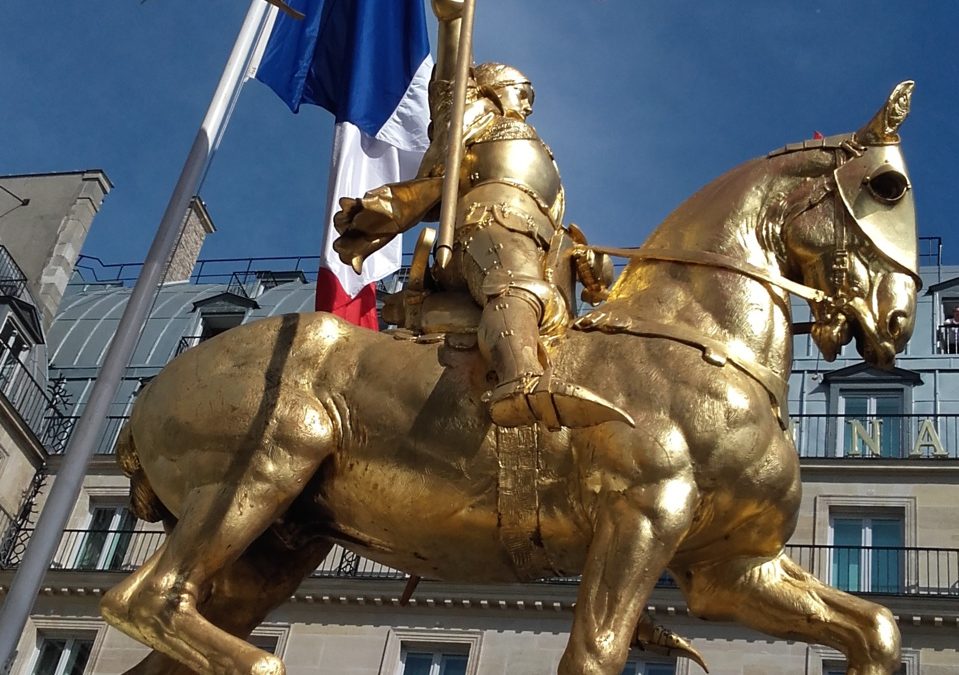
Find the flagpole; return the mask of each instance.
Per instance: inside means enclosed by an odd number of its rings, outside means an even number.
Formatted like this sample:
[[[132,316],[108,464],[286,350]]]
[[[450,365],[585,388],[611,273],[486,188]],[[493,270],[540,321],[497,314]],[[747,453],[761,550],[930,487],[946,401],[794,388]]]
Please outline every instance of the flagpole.
[[[445,269],[451,259],[458,200],[461,162],[464,153],[463,142],[464,134],[463,123],[470,67],[472,63],[472,42],[475,11],[475,0],[465,0],[458,44],[452,107],[449,125],[448,140],[449,144],[443,184],[438,238],[435,251],[436,264],[441,269]]]
[[[262,32],[265,18],[270,7],[264,0],[252,0],[237,39],[162,218],[140,274],[125,308],[84,411],[74,430],[46,502],[0,611],[0,673],[12,668],[16,648],[38,594],[44,577],[59,545],[63,530],[77,502],[89,462],[94,452],[102,427],[147,318],[155,291],[162,281],[166,266],[176,244],[191,200],[198,192],[237,99],[256,44]]]

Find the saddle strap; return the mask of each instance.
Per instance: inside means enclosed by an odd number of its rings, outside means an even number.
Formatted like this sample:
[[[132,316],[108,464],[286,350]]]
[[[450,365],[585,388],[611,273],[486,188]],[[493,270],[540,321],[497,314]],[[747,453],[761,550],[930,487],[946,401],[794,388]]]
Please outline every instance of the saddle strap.
[[[496,447],[499,470],[498,479],[497,507],[499,515],[499,534],[500,540],[508,554],[520,581],[531,581],[548,575],[553,570],[544,547],[540,530],[538,488],[540,443],[538,425],[509,428],[496,426]]]
[[[610,333],[623,333],[643,337],[658,337],[681,343],[701,350],[704,361],[721,368],[729,363],[759,383],[768,393],[781,427],[785,430],[789,428],[789,417],[787,408],[787,383],[784,377],[770,368],[750,359],[731,354],[724,343],[705,336],[698,332],[684,327],[622,317],[612,317],[601,308],[582,317],[573,324],[576,329],[584,331],[598,330]]]
[[[590,245],[586,248],[609,255],[637,260],[650,260],[690,264],[724,269],[736,272],[755,280],[771,284],[810,301],[817,302],[831,302],[831,298],[822,291],[793,281],[750,264],[719,254],[703,251],[691,251],[679,249],[638,249],[603,247]]]

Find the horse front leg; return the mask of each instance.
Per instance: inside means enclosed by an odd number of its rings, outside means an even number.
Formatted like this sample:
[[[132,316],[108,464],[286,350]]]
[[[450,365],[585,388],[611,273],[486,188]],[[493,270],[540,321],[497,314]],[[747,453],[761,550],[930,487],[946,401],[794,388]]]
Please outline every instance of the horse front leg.
[[[621,491],[607,491],[601,495],[592,539],[579,590],[570,639],[559,666],[559,675],[619,675],[625,664],[634,632],[648,597],[673,555],[690,524],[697,492],[691,477],[670,479],[655,485],[644,485]]]
[[[693,567],[677,577],[693,613],[701,618],[713,620],[734,620],[751,628],[779,637],[826,645],[841,651],[848,659],[847,674],[852,675],[891,675],[900,669],[900,633],[893,616],[886,608],[828,586],[803,569],[782,552],[772,557],[739,557]]]

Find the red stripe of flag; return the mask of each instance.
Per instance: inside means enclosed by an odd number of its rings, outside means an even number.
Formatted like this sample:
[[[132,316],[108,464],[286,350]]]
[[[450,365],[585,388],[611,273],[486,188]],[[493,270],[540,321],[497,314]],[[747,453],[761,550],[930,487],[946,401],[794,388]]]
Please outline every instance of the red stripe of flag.
[[[376,284],[368,284],[354,297],[350,297],[343,289],[336,275],[328,269],[321,267],[318,272],[315,307],[316,311],[328,312],[338,316],[351,323],[374,330],[378,330],[379,326],[376,303]]]

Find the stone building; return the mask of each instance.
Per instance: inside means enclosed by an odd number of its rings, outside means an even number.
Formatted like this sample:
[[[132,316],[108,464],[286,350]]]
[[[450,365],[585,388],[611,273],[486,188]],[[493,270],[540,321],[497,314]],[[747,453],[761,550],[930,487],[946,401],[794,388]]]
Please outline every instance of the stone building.
[[[830,583],[887,605],[896,616],[904,638],[903,673],[941,675],[959,672],[959,336],[946,321],[959,304],[959,268],[941,265],[937,240],[925,238],[922,274],[926,284],[919,300],[916,334],[894,370],[881,373],[864,366],[851,346],[831,365],[824,362],[806,335],[797,336],[790,394],[792,429],[801,458],[804,486],[802,516],[788,551],[795,559]],[[312,309],[314,259],[195,261],[203,236],[214,228],[200,202],[195,202],[176,266],[182,272],[160,289],[146,328],[116,398],[86,480],[13,663],[12,673],[65,675],[121,673],[142,658],[147,649],[103,624],[96,607],[101,594],[156,549],[164,535],[157,525],[138,522],[126,509],[128,483],[114,464],[113,443],[140,387],[180,352],[230,327],[271,315]],[[422,582],[407,608],[398,603],[406,581],[403,574],[337,548],[250,639],[282,656],[290,674],[397,675],[545,675],[555,672],[568,635],[576,589],[574,581],[486,586]],[[110,185],[102,173],[58,174],[55,183],[73,181],[75,195],[91,189],[89,174],[103,194],[81,205],[62,200],[63,219],[44,215],[45,223],[65,223],[63,237],[51,235],[42,258],[30,243],[19,246],[0,221],[0,353],[0,515],[4,532],[0,549],[0,592],[7,588],[31,533],[36,511],[56,476],[66,439],[85,402],[130,291],[129,266],[104,267],[82,258],[63,284],[61,266],[73,263],[92,214]],[[665,576],[648,602],[656,621],[690,638],[718,675],[801,673],[820,675],[845,672],[841,655],[824,648],[775,639],[731,625],[702,622],[690,616],[683,598]],[[636,652],[625,673],[652,675],[702,672],[691,662]],[[37,403],[25,404],[18,382],[30,381]],[[23,202],[29,184],[2,182]],[[808,310],[797,306],[796,321],[808,320]]]

